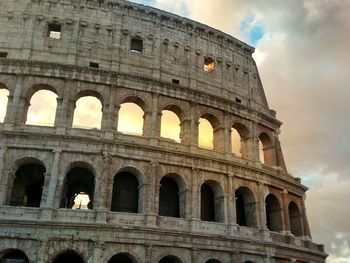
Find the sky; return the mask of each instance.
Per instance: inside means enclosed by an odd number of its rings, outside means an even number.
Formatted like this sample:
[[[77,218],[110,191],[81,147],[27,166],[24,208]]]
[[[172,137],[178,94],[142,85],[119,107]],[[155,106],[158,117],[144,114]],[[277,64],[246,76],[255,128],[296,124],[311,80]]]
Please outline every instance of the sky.
[[[264,1],[256,0],[179,0],[175,1],[165,0],[136,1],[181,15],[203,23],[232,35],[256,48],[254,56],[258,66],[270,108],[277,110],[277,118],[283,122],[280,137],[288,170],[293,176],[300,177],[303,183],[309,187],[306,202],[308,217],[314,241],[325,244],[329,263],[350,263],[350,138],[350,86],[345,79],[350,75],[350,1],[346,0],[268,0]]]
[[[307,213],[314,242],[325,244],[329,263],[350,263],[350,121],[350,87],[346,80],[350,73],[350,0],[231,0],[179,0],[175,1],[165,0],[139,0],[134,1],[172,12],[203,23],[232,35],[256,48],[254,55],[270,107],[277,111],[277,118],[283,122],[280,137],[288,170],[293,176],[302,178],[302,183],[310,188],[306,198]],[[41,109],[32,109],[34,113],[28,116],[28,122],[40,122],[44,124],[48,122],[46,118],[38,120],[36,115]],[[4,115],[3,102],[7,99],[4,90],[0,89],[0,122]],[[92,101],[82,101],[84,105],[96,113],[101,110],[101,104],[87,106]],[[84,127],[84,116],[80,120],[76,118],[74,125]],[[140,116],[140,110],[136,106],[133,110],[135,116]],[[165,134],[174,128],[161,131]]]

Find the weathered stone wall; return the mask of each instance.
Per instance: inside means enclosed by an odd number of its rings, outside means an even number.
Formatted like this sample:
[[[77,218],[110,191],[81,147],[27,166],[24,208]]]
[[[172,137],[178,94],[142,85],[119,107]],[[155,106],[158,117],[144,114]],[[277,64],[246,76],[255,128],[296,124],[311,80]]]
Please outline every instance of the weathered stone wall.
[[[325,254],[322,247],[312,243],[304,206],[306,187],[287,173],[278,137],[280,124],[268,107],[252,55],[253,49],[240,41],[204,25],[155,9],[122,1],[83,1],[23,0],[0,3],[0,52],[8,52],[7,58],[0,58],[0,88],[9,89],[9,100],[4,123],[0,123],[0,259],[7,249],[18,249],[26,253],[30,262],[52,262],[59,253],[74,249],[87,263],[106,262],[116,253],[126,253],[137,262],[158,262],[167,255],[176,256],[180,262],[205,262],[213,258],[220,262],[324,262]],[[9,206],[10,199],[17,171],[23,164],[38,163],[46,169],[40,207]],[[66,177],[72,167],[85,167],[95,176],[92,210],[73,210],[60,207]],[[139,184],[138,213],[111,212],[114,176],[121,171],[128,171],[137,177]],[[52,90],[57,96],[56,119],[53,127],[38,126],[25,124],[31,96],[40,89]],[[98,97],[103,107],[101,129],[86,130],[72,127],[75,104],[79,98],[86,95]],[[142,137],[117,132],[118,112],[121,104],[126,101],[136,102],[144,110],[144,131]],[[171,176],[179,186],[180,218],[159,216],[159,193],[161,178]],[[181,122],[181,143],[160,136],[161,111],[170,108],[176,112]],[[215,222],[201,221],[201,187],[204,182],[210,184],[214,191],[216,215]],[[206,115],[214,128],[214,150],[198,148],[198,119]],[[266,198],[272,194],[280,206],[271,213],[280,217],[281,229],[271,232],[267,227]],[[249,195],[244,204],[250,216],[249,227],[237,224],[236,191]],[[242,157],[232,154],[230,134],[233,127],[241,133]],[[57,40],[46,36],[48,23],[53,21],[62,25],[62,38]],[[144,48],[142,53],[130,52],[130,39],[135,36],[143,39]],[[214,58],[216,67],[213,72],[203,72],[204,57]],[[259,162],[258,139],[264,140],[265,164]],[[297,218],[291,216],[289,209],[291,203],[295,204],[299,213]],[[292,234],[290,226],[297,220],[298,234]],[[89,62],[99,62],[99,69],[89,67]],[[180,84],[173,84],[172,79],[180,79]]]

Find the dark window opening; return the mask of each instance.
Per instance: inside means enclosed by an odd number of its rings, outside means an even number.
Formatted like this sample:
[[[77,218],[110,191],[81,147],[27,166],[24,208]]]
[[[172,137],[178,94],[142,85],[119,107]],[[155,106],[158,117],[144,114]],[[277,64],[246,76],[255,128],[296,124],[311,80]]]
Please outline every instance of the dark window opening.
[[[120,253],[115,255],[107,262],[110,263],[134,263],[134,262],[131,258],[131,256],[125,253]]]
[[[213,71],[215,67],[215,64],[213,59],[209,57],[205,57],[207,58],[204,58],[204,62],[203,69],[205,72],[209,72],[209,73]]]
[[[164,216],[175,217],[179,217],[180,212],[179,205],[179,189],[177,183],[172,179],[168,177],[163,177],[160,183],[161,184],[159,192],[159,215]]]
[[[266,225],[269,230],[274,231],[279,231],[283,230],[282,223],[282,217],[281,213],[282,213],[280,205],[278,200],[274,195],[270,194],[266,197],[265,201],[266,207]]]
[[[236,97],[235,100],[235,102],[240,103],[242,102],[242,100]]]
[[[48,32],[47,36],[54,39],[60,39],[61,37],[61,25],[57,23],[49,23],[48,26]]]
[[[176,79],[172,79],[172,83],[175,84],[179,84],[180,82],[180,81]]]
[[[142,53],[143,49],[143,40],[139,38],[132,38],[131,41],[131,45],[130,50],[134,52],[141,53]]]
[[[11,206],[39,207],[40,205],[45,176],[45,169],[42,165],[36,164],[27,164],[22,166],[17,170],[13,185],[10,202]]]
[[[67,251],[63,253],[62,253],[57,256],[53,262],[54,263],[68,263],[72,262],[77,263],[84,263],[84,260],[80,257],[82,256],[78,255],[75,251]]]
[[[8,52],[0,52],[0,58],[6,58],[8,56]]]
[[[211,188],[211,187],[204,183],[201,188],[201,220],[206,221],[215,221],[215,213],[214,198],[214,194]]]
[[[75,167],[70,170],[66,176],[63,191],[60,208],[79,209],[92,209],[93,205],[93,198],[95,183],[95,181],[93,173],[87,169],[78,167]]]
[[[98,68],[99,68],[99,63],[93,62],[89,62],[89,67]]]
[[[160,263],[181,263],[181,261],[177,258],[174,256],[165,256],[167,257],[163,257],[159,262]]]
[[[138,191],[139,185],[138,179],[133,174],[126,172],[121,172],[114,177],[112,200],[111,210],[114,211],[121,212],[138,213],[138,201],[139,195]]]
[[[302,222],[302,217],[298,207],[295,202],[291,202],[288,207],[289,214],[290,228],[292,234],[296,236],[301,236],[303,235]]]
[[[25,253],[19,250],[15,249],[12,249],[8,251],[4,253],[5,254],[1,257],[0,258],[0,262],[5,263],[29,263],[29,262],[28,258]]]
[[[236,221],[238,225],[242,226],[246,226],[246,218],[245,211],[244,200],[242,195],[240,192],[236,191],[235,195],[236,201]]]

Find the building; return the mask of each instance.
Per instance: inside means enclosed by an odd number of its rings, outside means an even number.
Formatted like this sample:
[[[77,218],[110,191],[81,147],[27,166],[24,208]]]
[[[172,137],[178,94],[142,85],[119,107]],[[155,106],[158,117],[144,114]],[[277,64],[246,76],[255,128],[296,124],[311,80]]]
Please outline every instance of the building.
[[[202,24],[157,9],[120,0],[19,0],[0,2],[0,88],[9,91],[6,116],[0,126],[0,262],[99,263],[134,262],[165,263],[300,262],[324,263],[326,256],[322,246],[312,242],[304,205],[306,187],[287,172],[278,138],[281,124],[273,110],[269,109],[256,65],[252,57],[253,48],[235,38]],[[41,90],[49,90],[57,96],[55,119],[53,125],[31,125],[27,123],[27,114],[31,108],[31,98]],[[97,129],[85,129],[72,126],[77,100],[91,95],[101,102],[101,127]],[[139,135],[124,133],[117,129],[121,109],[126,102],[138,106],[143,112],[143,133]],[[180,129],[179,141],[161,137],[162,113],[165,109],[178,116]],[[213,139],[211,150],[198,144],[201,130],[200,122],[210,122]],[[240,152],[235,155],[232,151],[231,132],[240,135]],[[263,159],[259,155],[259,145],[262,145]],[[77,201],[78,196],[88,200]]]

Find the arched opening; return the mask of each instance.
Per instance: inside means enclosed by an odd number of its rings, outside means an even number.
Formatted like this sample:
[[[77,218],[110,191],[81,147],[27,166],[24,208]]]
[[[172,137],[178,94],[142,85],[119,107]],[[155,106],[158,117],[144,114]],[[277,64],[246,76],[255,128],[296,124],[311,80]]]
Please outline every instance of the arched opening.
[[[139,182],[136,176],[129,172],[124,172],[119,173],[115,175],[114,179],[113,188],[111,211],[121,212],[138,213],[139,191]]]
[[[61,253],[57,256],[55,258],[53,262],[54,263],[84,263],[84,259],[76,252],[72,250],[69,250],[62,253]]]
[[[106,263],[136,263],[136,261],[130,254],[126,253],[119,253],[115,255]]]
[[[221,263],[219,260],[215,259],[210,259],[205,262],[206,263]]]
[[[225,222],[224,215],[224,200],[223,191],[219,183],[210,180],[203,183],[201,187],[201,220],[206,221],[221,222]]]
[[[178,142],[181,142],[181,138],[180,133],[181,133],[180,120],[177,114],[172,111],[168,110],[164,110],[162,111],[161,124],[161,137],[168,138],[174,140]]]
[[[163,216],[176,217],[180,217],[179,193],[179,188],[177,184],[172,178],[168,177],[163,177],[160,182],[159,197],[159,215]]]
[[[267,165],[272,166],[276,164],[276,158],[275,147],[273,147],[273,144],[271,139],[269,135],[264,132],[259,135],[259,157],[261,162]]]
[[[302,217],[299,209],[296,203],[295,202],[291,202],[288,207],[289,214],[290,228],[292,234],[296,236],[302,236],[303,234],[302,221]]]
[[[20,250],[16,249],[7,249],[9,250],[5,250],[0,253],[0,262],[3,263],[29,263],[29,260],[25,253]]]
[[[0,123],[2,123],[6,120],[5,119],[7,108],[8,101],[9,91],[1,86],[1,83],[0,85]]]
[[[39,90],[33,94],[30,100],[30,105],[27,113],[26,124],[33,125],[50,126],[54,126],[55,120],[56,111],[57,103],[57,95],[53,92],[49,90]]]
[[[237,130],[233,128],[231,130],[231,137],[232,149],[232,153],[240,157],[242,156],[241,151],[241,138]]]
[[[73,167],[67,174],[64,183],[63,190],[60,208],[76,209],[80,209],[84,210],[93,208],[93,199],[95,183],[94,175],[89,169],[81,167]]]
[[[174,256],[166,256],[162,258],[159,262],[160,263],[182,263],[180,259]]]
[[[144,112],[141,107],[136,104],[136,103],[131,102],[128,102],[121,104],[119,111],[118,118],[118,125],[117,129],[118,131],[123,133],[142,136],[143,134],[144,117]]]
[[[214,149],[214,131],[213,127],[209,121],[205,118],[201,118],[199,119],[198,130],[198,146],[202,148],[211,149],[211,150]]]
[[[272,231],[279,231],[283,230],[282,219],[282,210],[280,204],[278,200],[274,195],[270,194],[266,197],[265,201],[266,209],[266,224],[268,229]]]
[[[240,157],[246,158],[247,160],[248,156],[248,142],[247,140],[249,136],[249,133],[248,129],[242,124],[240,123],[236,123],[232,126],[231,131],[231,135],[232,153]]]
[[[235,194],[236,202],[236,222],[238,225],[250,227],[257,227],[256,205],[256,201],[254,195],[252,191],[246,187],[241,187],[236,190]]]
[[[72,127],[75,128],[99,129],[101,128],[102,116],[102,105],[101,100],[93,96],[84,96],[79,98],[76,102],[74,111]]]
[[[40,164],[34,163],[26,164],[19,167],[20,168],[16,171],[15,178],[13,184],[10,202],[11,206],[39,207],[40,205],[46,170],[45,167]]]

